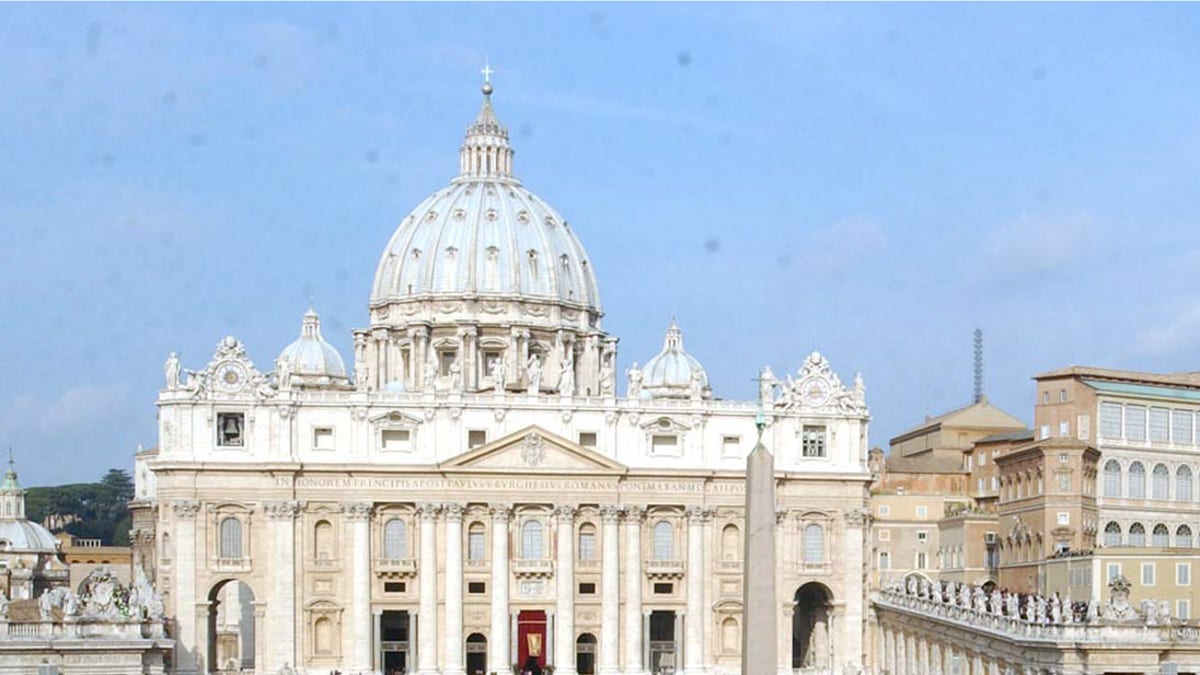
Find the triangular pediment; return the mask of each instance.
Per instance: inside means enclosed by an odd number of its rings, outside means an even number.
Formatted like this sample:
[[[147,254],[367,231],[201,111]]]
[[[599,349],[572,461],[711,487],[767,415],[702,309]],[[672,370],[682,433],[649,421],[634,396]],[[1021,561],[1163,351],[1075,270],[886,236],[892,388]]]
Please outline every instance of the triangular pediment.
[[[528,472],[625,472],[625,466],[607,457],[539,427],[532,425],[453,458],[441,464],[444,469],[501,470]]]

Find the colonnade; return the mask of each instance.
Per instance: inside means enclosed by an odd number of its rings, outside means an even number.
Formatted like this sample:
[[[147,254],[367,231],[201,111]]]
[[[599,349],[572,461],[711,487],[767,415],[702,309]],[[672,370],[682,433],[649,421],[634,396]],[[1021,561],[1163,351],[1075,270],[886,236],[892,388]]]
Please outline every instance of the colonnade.
[[[1038,671],[999,658],[982,648],[973,650],[972,645],[948,640],[943,641],[938,633],[922,630],[907,630],[888,625],[881,625],[877,634],[877,671],[884,675],[1032,675]]]

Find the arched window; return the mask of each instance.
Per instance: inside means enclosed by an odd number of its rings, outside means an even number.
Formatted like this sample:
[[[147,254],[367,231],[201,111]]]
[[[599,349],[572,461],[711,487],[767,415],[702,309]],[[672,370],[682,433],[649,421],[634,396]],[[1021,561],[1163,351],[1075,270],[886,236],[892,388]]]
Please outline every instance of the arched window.
[[[325,560],[332,559],[334,546],[333,541],[333,526],[328,520],[319,520],[314,527],[314,558],[320,560]]]
[[[522,558],[528,560],[540,560],[544,558],[543,533],[542,523],[533,519],[525,522],[522,528]]]
[[[1105,464],[1104,471],[1104,497],[1121,497],[1121,470],[1120,465],[1115,459],[1111,459]]]
[[[1141,547],[1145,546],[1145,531],[1143,526],[1139,523],[1134,523],[1130,526],[1129,535],[1129,545],[1135,547]]]
[[[804,548],[803,553],[805,564],[820,564],[824,562],[824,555],[823,528],[817,524],[809,524],[805,527],[803,544]]]
[[[1145,470],[1143,465],[1139,462],[1134,462],[1129,466],[1128,483],[1128,497],[1135,499],[1145,499]]]
[[[731,616],[722,621],[721,628],[721,645],[723,653],[728,654],[736,654],[740,653],[740,632],[737,620]]]
[[[402,559],[408,557],[408,543],[407,528],[405,522],[397,517],[387,521],[384,531],[384,557],[391,560]]]
[[[1165,500],[1169,499],[1169,486],[1170,480],[1169,471],[1165,465],[1160,463],[1155,466],[1152,473],[1152,498],[1158,500]]]
[[[480,561],[485,560],[485,526],[479,522],[472,522],[468,529],[468,560],[475,561]]]
[[[235,517],[226,517],[221,521],[219,529],[220,538],[219,547],[219,557],[229,559],[242,559],[242,523]]]
[[[594,525],[590,523],[585,523],[580,526],[578,540],[578,559],[584,561],[592,561],[596,560],[596,529]]]
[[[1193,488],[1193,475],[1189,466],[1185,465],[1180,465],[1176,472],[1176,488],[1175,499],[1181,501],[1191,501]]]
[[[740,533],[738,527],[733,524],[727,524],[722,531],[722,560],[732,561],[741,559]]]
[[[1170,536],[1169,531],[1166,525],[1160,523],[1154,527],[1151,537],[1151,543],[1153,547],[1159,547],[1164,548],[1169,546],[1169,542]]]
[[[1179,548],[1189,548],[1193,547],[1192,532],[1188,525],[1181,525],[1176,529],[1175,542],[1175,546]]]
[[[670,523],[666,521],[659,521],[655,526],[653,532],[653,554],[655,560],[671,560],[673,557],[673,529]]]
[[[1104,545],[1107,547],[1117,547],[1121,546],[1122,540],[1122,533],[1120,525],[1114,521],[1110,521],[1106,526],[1104,532]]]
[[[317,654],[326,655],[333,653],[333,622],[327,617],[319,617],[314,624],[314,650]]]

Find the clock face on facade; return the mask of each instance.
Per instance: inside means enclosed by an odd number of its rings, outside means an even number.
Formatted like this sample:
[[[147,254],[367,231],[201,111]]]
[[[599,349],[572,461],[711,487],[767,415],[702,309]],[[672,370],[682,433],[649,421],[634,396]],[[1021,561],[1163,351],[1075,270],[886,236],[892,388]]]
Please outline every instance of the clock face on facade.
[[[810,377],[802,382],[800,386],[800,390],[803,401],[808,405],[817,406],[823,405],[827,400],[830,394],[830,385],[823,379],[814,377]]]
[[[215,373],[217,386],[227,391],[231,392],[240,390],[243,386],[247,378],[246,370],[240,364],[231,362],[223,364],[217,368]]]

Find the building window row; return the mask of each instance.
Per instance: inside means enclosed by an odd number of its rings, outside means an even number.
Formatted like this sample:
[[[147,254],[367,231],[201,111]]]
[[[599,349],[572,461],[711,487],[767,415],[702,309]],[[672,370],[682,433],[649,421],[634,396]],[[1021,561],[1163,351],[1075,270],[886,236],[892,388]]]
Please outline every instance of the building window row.
[[[1172,474],[1167,465],[1161,462],[1154,465],[1150,471],[1148,480],[1146,465],[1140,461],[1131,461],[1125,469],[1117,459],[1110,459],[1103,465],[1102,492],[1104,497],[1119,498],[1146,499],[1148,494],[1151,499],[1163,501],[1169,500],[1189,502],[1195,500],[1194,479],[1194,470],[1188,465],[1179,465]]]
[[[1173,539],[1169,528],[1166,524],[1160,523],[1154,525],[1147,538],[1146,526],[1139,522],[1135,522],[1130,525],[1127,532],[1123,531],[1122,526],[1115,521],[1111,521],[1106,524],[1104,531],[1103,540],[1105,547],[1143,547],[1148,546],[1158,548],[1195,548],[1200,547],[1200,543],[1193,538],[1193,532],[1189,525],[1183,524],[1176,527]]]
[[[1101,402],[1100,407],[1100,438],[1108,440],[1120,440],[1136,442],[1171,443],[1182,445],[1195,445],[1197,435],[1195,430],[1196,416],[1192,410],[1170,408],[1163,406],[1149,406],[1137,404],[1124,404],[1116,402]]]

